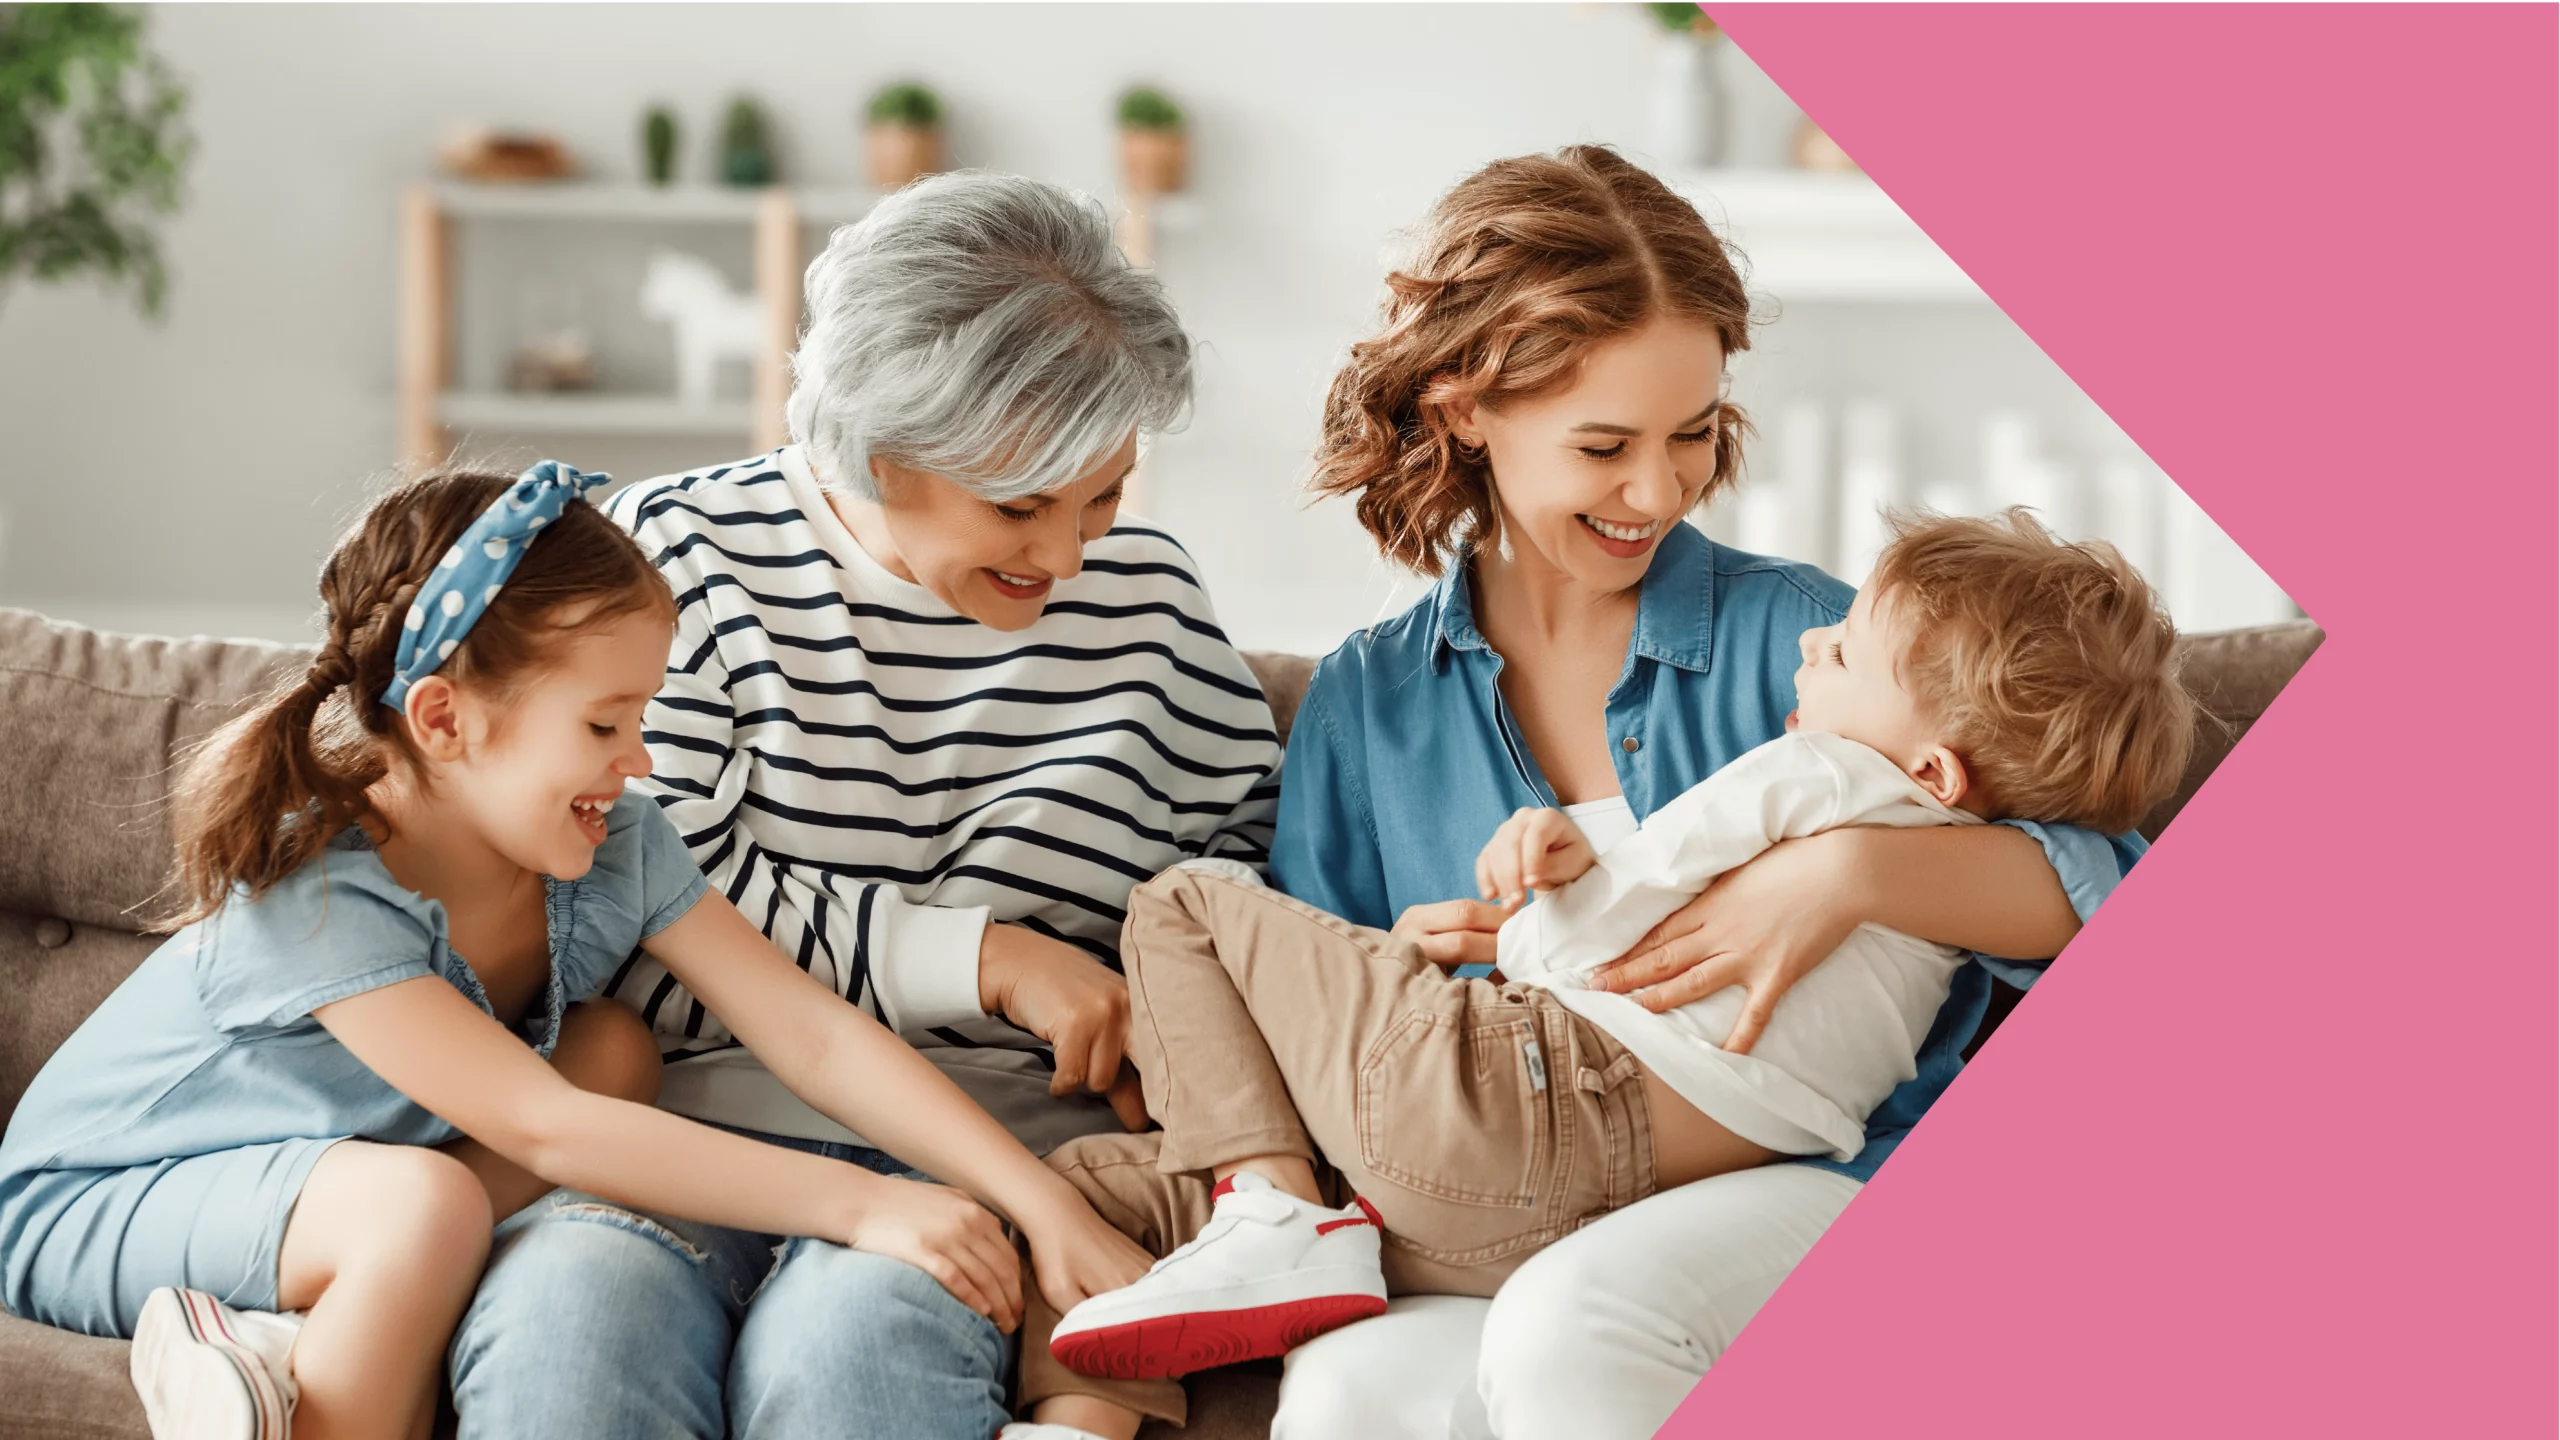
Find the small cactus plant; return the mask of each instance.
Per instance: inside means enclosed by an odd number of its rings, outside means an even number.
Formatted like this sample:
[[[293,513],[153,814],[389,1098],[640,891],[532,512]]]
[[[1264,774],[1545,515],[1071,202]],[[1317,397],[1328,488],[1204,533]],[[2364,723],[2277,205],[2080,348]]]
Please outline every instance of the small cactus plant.
[[[732,102],[725,117],[721,137],[722,175],[727,184],[738,186],[760,186],[774,183],[777,177],[765,114],[754,100],[742,96]]]
[[[666,186],[672,181],[679,140],[678,124],[671,110],[661,106],[651,108],[644,117],[643,134],[645,173],[649,183],[656,186]]]
[[[1117,107],[1118,124],[1123,129],[1153,131],[1180,131],[1184,125],[1184,116],[1179,106],[1162,92],[1151,87],[1137,86],[1126,90],[1119,99]]]
[[[895,126],[916,129],[932,129],[938,126],[942,117],[941,103],[931,90],[918,83],[899,83],[886,86],[874,95],[867,108],[867,121],[874,126]]]

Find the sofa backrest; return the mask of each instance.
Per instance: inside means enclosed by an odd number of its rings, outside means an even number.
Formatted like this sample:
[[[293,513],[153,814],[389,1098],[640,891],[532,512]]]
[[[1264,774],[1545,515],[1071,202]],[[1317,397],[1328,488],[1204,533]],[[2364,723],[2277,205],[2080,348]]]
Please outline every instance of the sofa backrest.
[[[309,663],[309,650],[276,644],[130,637],[100,633],[21,611],[0,609],[0,1125],[44,1059],[156,943],[141,932],[162,904],[173,851],[166,798],[174,768],[187,751],[253,698]],[[2320,632],[2307,621],[2186,639],[2184,673],[2207,713],[2186,784],[2145,821],[2145,833],[2156,835],[2319,643]],[[1247,652],[1284,736],[1316,663],[1310,656]]]

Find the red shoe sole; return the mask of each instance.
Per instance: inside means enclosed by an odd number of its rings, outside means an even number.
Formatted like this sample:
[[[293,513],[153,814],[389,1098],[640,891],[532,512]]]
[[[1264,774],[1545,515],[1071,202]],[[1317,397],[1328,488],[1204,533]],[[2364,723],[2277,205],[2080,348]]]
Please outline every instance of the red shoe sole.
[[[1050,1349],[1054,1358],[1071,1370],[1090,1377],[1127,1380],[1173,1378],[1224,1365],[1277,1356],[1335,1328],[1386,1312],[1386,1301],[1372,1296],[1331,1296],[1256,1308],[1165,1316],[1053,1338]]]

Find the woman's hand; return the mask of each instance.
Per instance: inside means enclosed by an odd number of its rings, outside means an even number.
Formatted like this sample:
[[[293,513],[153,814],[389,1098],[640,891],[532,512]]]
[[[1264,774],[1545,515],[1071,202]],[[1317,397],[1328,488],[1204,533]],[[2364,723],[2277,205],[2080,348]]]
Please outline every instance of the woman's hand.
[[[1022,1220],[1037,1282],[1043,1297],[1062,1314],[1085,1299],[1126,1286],[1145,1275],[1153,1261],[1144,1249],[1101,1218],[1078,1193],[1061,1182],[1062,1198]]]
[[[1840,830],[1782,843],[1711,883],[1708,888],[1658,925],[1622,957],[1594,973],[1593,988],[1629,995],[1657,1014],[1739,984],[1747,989],[1744,1004],[1721,1048],[1733,1053],[1749,1053],[1785,991],[1839,947],[1863,919],[1857,907],[1852,831]]]
[[[1495,964],[1498,959],[1496,935],[1501,925],[1518,907],[1514,904],[1494,904],[1468,898],[1411,906],[1404,911],[1390,933],[1417,944],[1423,958],[1445,969],[1472,964]]]
[[[1119,1079],[1130,1023],[1130,1006],[1125,980],[1075,947],[1014,924],[989,924],[982,942],[979,985],[982,1008],[1037,1035],[1054,1049],[1057,1068],[1049,1087],[1053,1096],[1063,1097],[1079,1090],[1109,1093]]]
[[[1020,1324],[1023,1301],[1018,1257],[996,1216],[963,1192],[946,1186],[873,1175],[876,1185],[866,1184],[844,1242],[851,1248],[902,1260],[925,1271],[962,1302],[1009,1334]]]

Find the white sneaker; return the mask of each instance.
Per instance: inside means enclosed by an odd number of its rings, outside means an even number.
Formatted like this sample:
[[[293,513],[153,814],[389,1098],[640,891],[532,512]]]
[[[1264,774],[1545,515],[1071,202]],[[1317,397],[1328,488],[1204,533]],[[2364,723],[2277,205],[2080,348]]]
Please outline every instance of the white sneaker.
[[[231,1309],[204,1292],[164,1287],[151,1292],[139,1316],[131,1350],[131,1376],[155,1440],[289,1440],[291,1413],[299,1393],[290,1374],[290,1353],[300,1317]]]
[[[1012,1422],[999,1431],[996,1440],[1102,1440],[1102,1438],[1082,1429],[1054,1423]]]
[[[1363,1199],[1337,1212],[1298,1200],[1248,1171],[1221,1182],[1214,1194],[1213,1215],[1198,1237],[1157,1263],[1133,1285],[1086,1300],[1064,1316],[1049,1344],[1054,1359],[1083,1375],[1117,1379],[1167,1378],[1241,1361],[1279,1355],[1328,1330],[1385,1312],[1387,1299],[1380,1258],[1383,1230],[1377,1213]]]

